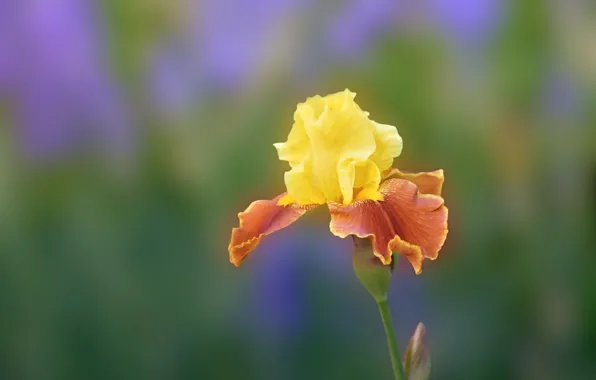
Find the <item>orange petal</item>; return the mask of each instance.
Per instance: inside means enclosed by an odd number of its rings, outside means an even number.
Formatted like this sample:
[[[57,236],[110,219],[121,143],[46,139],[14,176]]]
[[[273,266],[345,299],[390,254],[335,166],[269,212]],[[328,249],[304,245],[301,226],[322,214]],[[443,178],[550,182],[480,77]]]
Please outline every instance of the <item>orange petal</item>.
[[[412,182],[418,187],[418,191],[423,194],[431,194],[439,196],[441,195],[442,186],[444,181],[444,175],[443,170],[437,170],[430,172],[408,173],[392,167],[383,173],[383,178],[386,179],[392,178],[403,179]]]
[[[385,200],[381,201],[362,200],[346,206],[338,204],[330,204],[329,208],[332,216],[330,227],[332,233],[343,238],[349,235],[355,235],[361,238],[369,237],[372,243],[374,254],[385,264],[391,263],[392,257],[392,252],[399,252],[409,260],[417,273],[421,273],[421,267],[423,258],[435,259],[446,238],[447,232],[447,219],[448,213],[443,200],[440,196],[429,194],[421,194],[414,183],[404,179],[389,179],[382,183],[380,191]]]
[[[240,224],[239,228],[233,228],[229,248],[230,262],[238,267],[246,257],[259,243],[262,237],[284,228],[290,225],[302,216],[307,211],[315,207],[315,205],[301,206],[296,204],[286,205],[278,205],[279,200],[285,197],[287,193],[283,193],[272,200],[259,200],[251,203],[245,211],[238,214]]]

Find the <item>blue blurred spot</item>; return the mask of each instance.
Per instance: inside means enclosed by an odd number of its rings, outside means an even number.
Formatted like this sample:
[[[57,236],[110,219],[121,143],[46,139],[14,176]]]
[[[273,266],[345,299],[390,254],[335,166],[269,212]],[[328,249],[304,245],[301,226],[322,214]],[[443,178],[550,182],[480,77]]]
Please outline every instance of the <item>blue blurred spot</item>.
[[[62,154],[92,142],[97,142],[102,146],[119,151],[127,149],[131,141],[129,117],[120,92],[109,73],[104,55],[102,34],[95,7],[88,1],[62,0],[33,2],[3,1],[0,10],[0,93],[9,99],[21,146],[26,155],[37,160]]]

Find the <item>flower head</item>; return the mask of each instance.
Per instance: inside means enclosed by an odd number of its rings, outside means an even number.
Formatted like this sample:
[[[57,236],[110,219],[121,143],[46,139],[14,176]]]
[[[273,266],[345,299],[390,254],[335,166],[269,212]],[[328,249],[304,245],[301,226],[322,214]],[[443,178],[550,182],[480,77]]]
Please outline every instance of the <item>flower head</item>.
[[[322,204],[327,204],[331,214],[330,230],[335,235],[344,238],[350,235],[370,239],[374,254],[384,264],[391,264],[392,252],[399,252],[409,259],[418,274],[424,258],[435,259],[447,236],[447,210],[440,195],[443,181],[443,170],[426,173],[407,173],[391,168],[394,159],[402,151],[402,140],[395,127],[378,123],[369,119],[369,115],[354,102],[355,94],[347,90],[323,97],[315,96],[298,105],[294,115],[294,124],[286,142],[274,144],[280,159],[288,162],[291,168],[285,175],[287,192],[273,199],[253,202],[245,212],[239,214],[240,227],[233,229],[229,250],[231,263],[237,265],[256,247],[262,237],[290,225],[310,209]]]

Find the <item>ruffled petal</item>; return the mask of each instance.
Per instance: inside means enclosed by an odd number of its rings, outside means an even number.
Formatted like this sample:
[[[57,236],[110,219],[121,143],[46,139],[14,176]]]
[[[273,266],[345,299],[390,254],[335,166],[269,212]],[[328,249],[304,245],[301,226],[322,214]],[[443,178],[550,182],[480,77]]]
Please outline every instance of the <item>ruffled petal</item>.
[[[355,101],[356,94],[347,90],[323,97],[314,96],[299,104],[294,115],[294,123],[286,142],[274,144],[280,159],[289,162],[291,169],[285,176],[285,182],[288,193],[299,204],[305,204],[334,202],[348,204],[363,197],[370,199],[380,199],[378,188],[382,173],[391,167],[394,158],[400,154],[402,149],[402,140],[395,127],[375,122],[369,118],[369,114],[361,109]]]
[[[399,156],[401,154],[403,146],[403,141],[397,130],[394,126],[382,124],[373,121],[373,132],[376,144],[376,149],[370,159],[378,165],[380,171],[384,171],[392,166],[394,158]]]
[[[286,199],[286,192],[271,200],[259,200],[251,203],[245,211],[238,214],[240,226],[233,229],[229,248],[230,262],[238,267],[246,257],[259,243],[263,236],[267,235],[284,228],[288,226],[297,220],[305,213],[317,205],[311,205],[303,206],[295,204],[287,205],[279,204],[281,199]]]
[[[351,234],[363,238],[370,237],[373,247],[374,254],[385,264],[391,263],[392,257],[392,252],[398,252],[406,257],[411,263],[417,274],[421,272],[423,258],[436,259],[447,235],[447,220],[448,212],[441,197],[433,194],[422,194],[414,183],[404,179],[389,179],[381,184],[380,191],[383,197],[382,201],[365,200],[356,202],[345,206],[337,203],[329,204],[331,216],[330,230],[335,235],[344,238]]]
[[[442,187],[444,180],[444,174],[442,169],[429,172],[408,173],[395,168],[391,168],[383,173],[383,178],[386,179],[394,178],[407,180],[413,183],[418,187],[418,191],[423,194],[429,194],[441,196]]]

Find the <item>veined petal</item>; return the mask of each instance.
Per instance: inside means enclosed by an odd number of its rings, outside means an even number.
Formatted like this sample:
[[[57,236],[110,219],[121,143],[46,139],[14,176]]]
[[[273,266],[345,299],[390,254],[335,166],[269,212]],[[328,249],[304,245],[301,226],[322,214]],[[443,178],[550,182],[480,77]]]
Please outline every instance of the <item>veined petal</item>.
[[[331,216],[330,230],[335,235],[344,238],[350,235],[355,235],[361,238],[371,238],[374,254],[385,264],[390,264],[392,257],[392,252],[398,252],[404,255],[411,263],[417,274],[421,272],[423,258],[436,259],[447,235],[447,220],[448,212],[441,197],[433,194],[421,194],[414,183],[404,179],[389,179],[381,184],[380,191],[383,197],[382,201],[365,200],[356,202],[345,206],[337,203],[329,204]]]
[[[300,206],[296,204],[288,205],[279,205],[278,202],[287,195],[284,193],[271,200],[259,200],[251,203],[245,211],[238,214],[240,223],[239,227],[233,229],[229,248],[230,262],[238,267],[246,257],[259,243],[263,236],[267,235],[284,228],[293,223],[309,210],[317,206],[315,205]]]
[[[442,169],[437,170],[430,172],[426,172],[410,173],[401,171],[395,168],[391,168],[383,173],[383,178],[386,179],[395,178],[408,180],[413,183],[418,187],[418,191],[423,194],[431,194],[441,196],[442,187],[444,180],[444,174]]]

